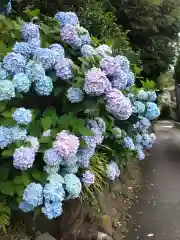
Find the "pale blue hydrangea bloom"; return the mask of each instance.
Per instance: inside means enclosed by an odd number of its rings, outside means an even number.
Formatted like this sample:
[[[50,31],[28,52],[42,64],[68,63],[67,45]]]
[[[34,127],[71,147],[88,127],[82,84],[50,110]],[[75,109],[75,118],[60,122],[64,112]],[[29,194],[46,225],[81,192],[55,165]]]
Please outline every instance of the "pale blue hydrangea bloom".
[[[147,92],[142,89],[141,89],[136,96],[137,100],[143,101],[147,101],[148,99],[148,92]]]
[[[142,114],[145,112],[145,104],[143,102],[139,101],[135,101],[133,104],[132,109],[133,109],[133,113]]]
[[[41,209],[42,211],[48,219],[53,219],[59,217],[61,214],[62,216],[63,211],[62,206],[62,202],[58,201],[59,202],[55,202],[51,203],[45,202],[45,206]]]
[[[62,176],[56,173],[52,173],[54,174],[50,174],[47,179],[48,180],[50,184],[54,185],[55,184],[60,184],[58,183],[64,184],[64,180]]]
[[[152,134],[151,132],[150,137],[152,141],[152,144],[154,144],[156,140],[156,136],[153,132]]]
[[[51,175],[52,174],[58,173],[58,172],[60,169],[60,165],[59,164],[55,166],[46,165],[44,168],[44,171]]]
[[[21,107],[21,108],[16,109],[12,116],[13,119],[19,124],[28,125],[32,120],[32,115],[31,110],[27,109]]]
[[[104,134],[106,130],[106,124],[103,118],[98,117],[94,119],[96,120],[99,130],[100,128],[101,133]]]
[[[135,99],[135,95],[132,93],[128,93],[126,96],[133,102]]]
[[[156,92],[154,91],[148,91],[148,101],[152,101],[150,102],[156,101],[157,97]]]
[[[44,186],[43,193],[45,201],[46,202],[50,202],[48,203],[55,202],[60,201],[60,202],[64,200],[65,196],[65,192],[63,186],[61,182],[54,182],[56,183],[52,182],[54,183],[49,183]]]
[[[121,55],[117,55],[115,58],[116,60],[119,64],[121,69],[125,71],[126,72],[128,72],[130,69],[130,63],[128,59],[127,58],[127,57]]]
[[[35,183],[31,183],[25,188],[23,196],[23,200],[27,203],[33,206],[34,207],[36,207],[42,205],[43,201],[43,188],[41,184]]]
[[[146,133],[142,135],[142,142],[141,142],[144,148],[149,149],[152,147],[152,140],[149,134],[147,133]]]
[[[127,84],[127,73],[125,71],[121,70],[120,69],[118,76],[115,76],[111,79],[112,87],[117,89],[122,90],[126,88]]]
[[[10,128],[2,126],[0,126],[0,149],[3,149],[7,147],[8,145],[8,144],[12,143],[11,132]]]
[[[51,44],[49,47],[49,48],[52,52],[55,57],[56,61],[56,62],[60,60],[65,57],[65,52],[63,47],[59,44],[58,44],[54,43],[56,44]]]
[[[116,162],[115,161],[111,161],[110,163],[106,165],[107,169],[107,177],[111,180],[115,180],[116,177],[117,179],[120,175],[120,170]]]
[[[107,46],[109,45],[101,44],[103,45],[98,46],[95,50],[97,54],[100,58],[103,58],[107,56],[111,56],[112,55],[112,51],[111,47]]]
[[[12,49],[15,53],[19,53],[26,57],[26,58],[30,57],[31,53],[32,55],[32,50],[31,45],[25,42],[16,42],[14,45],[13,49]]]
[[[11,81],[7,80],[1,80],[0,83],[0,101],[9,100],[15,97],[15,90],[13,85]]]
[[[84,94],[82,90],[79,88],[70,87],[67,92],[67,96],[68,100],[72,103],[77,103],[82,102],[83,98],[84,98]]]
[[[93,67],[92,69],[91,69],[86,73],[84,86],[84,90],[86,93],[87,94],[91,96],[100,96],[104,94],[109,90],[111,89],[111,84],[103,71],[101,71],[101,69]]]
[[[38,48],[39,49],[41,45],[41,42],[39,38],[32,38],[27,41],[27,42],[31,48],[31,52],[33,56],[36,52]]]
[[[11,133],[11,137],[13,142],[26,140],[27,136],[27,130],[23,128],[21,128],[18,126],[13,126],[15,127],[10,127],[9,129]]]
[[[62,161],[62,157],[60,157],[60,156],[56,150],[57,149],[50,148],[52,149],[47,149],[44,153],[44,158],[43,158],[46,164],[51,166],[55,166],[61,163]]]
[[[31,82],[27,75],[24,73],[19,73],[15,75],[14,76],[12,80],[12,83],[17,92],[23,92],[25,93],[29,91],[31,84]]]
[[[22,72],[24,72],[26,64],[26,58],[22,55],[20,53],[16,53],[12,52],[13,53],[9,53],[4,57],[3,62],[3,68],[8,72],[14,75],[14,74]]]
[[[32,82],[34,82],[40,79],[44,76],[45,76],[45,71],[41,63],[38,63],[34,61],[30,60],[27,64],[26,66],[26,70],[25,71],[27,75],[31,81]]]
[[[97,55],[97,54],[94,48],[90,45],[85,44],[85,46],[84,44],[81,48],[81,52],[82,56],[86,58],[91,57]]]
[[[51,50],[47,48],[41,48],[37,49],[34,55],[33,61],[34,60],[41,63],[45,70],[47,70],[52,69],[56,62],[56,58],[53,54]]]
[[[134,131],[138,131],[142,133],[146,132],[150,126],[151,125],[150,121],[146,118],[141,116],[139,116],[137,123],[133,125],[133,127]]]
[[[160,111],[156,103],[152,102],[147,102],[146,107],[145,117],[150,120],[153,120],[159,117],[160,115]]]
[[[85,167],[85,168],[89,167],[91,158],[92,158],[95,153],[95,148],[91,148],[93,147],[89,148],[83,148],[79,149],[78,154],[77,152],[78,162],[79,163],[81,167]]]
[[[53,83],[52,78],[51,78],[48,76],[42,76],[42,77],[38,79],[35,83],[35,89],[38,94],[44,96],[49,96],[51,93],[53,89]]]
[[[137,134],[135,137],[135,142],[136,144],[140,144],[142,141],[142,135],[138,133]]]
[[[73,63],[71,59],[66,58],[62,58],[61,61],[57,62],[55,66],[54,67],[54,68],[56,72],[57,77],[59,77],[63,80],[68,80],[72,78],[73,76],[72,65]]]
[[[38,25],[31,22],[25,22],[22,27],[21,31],[22,37],[23,37],[25,41],[27,41],[34,38],[36,39],[37,38],[39,39],[40,38],[39,27]]]
[[[78,24],[76,27],[76,28],[78,35],[81,40],[82,45],[86,45],[84,44],[89,45],[90,45],[91,41],[91,38],[89,33],[87,29],[84,28],[79,26]]]
[[[81,183],[79,179],[76,175],[72,174],[67,174],[64,176],[65,186],[65,190],[66,190],[68,194],[67,199],[74,199],[79,197],[82,189],[82,187]]]
[[[68,174],[66,173],[71,173],[76,174],[78,172],[79,166],[80,165],[76,164],[74,165],[65,167],[64,169],[63,167],[63,173]]]
[[[133,141],[131,137],[128,136],[124,138],[124,147],[127,148],[131,150],[135,150],[135,146]]]
[[[95,176],[94,173],[89,170],[86,170],[82,175],[81,181],[88,186],[92,186],[90,185],[94,184],[95,180]]]
[[[134,85],[135,81],[135,76],[133,72],[132,71],[128,71],[130,72],[127,72],[127,77],[126,75],[127,79],[127,83],[126,87],[127,89],[132,86]]]
[[[139,160],[144,160],[145,158],[145,152],[144,154],[143,150],[139,149],[137,151],[137,156]]]
[[[25,201],[22,201],[19,205],[19,207],[22,211],[23,209],[23,212],[27,213],[33,211],[34,209],[33,205],[30,204]]]
[[[73,166],[77,163],[78,159],[79,158],[75,155],[73,156],[71,156],[67,158],[63,158],[62,163],[61,161],[61,165],[69,167],[68,166],[70,167]]]
[[[6,70],[0,67],[0,81],[3,80],[5,80],[7,78],[8,74]]]
[[[13,164],[16,169],[24,170],[28,170],[27,169],[32,167],[35,159],[35,153],[33,149],[28,147],[23,147],[23,146],[19,148],[16,148],[13,154]]]
[[[30,148],[31,148],[36,152],[38,152],[40,146],[39,141],[37,137],[31,136],[30,135],[28,136],[27,137],[25,141],[30,143]]]
[[[60,23],[62,27],[66,24],[69,24],[75,26],[80,23],[79,22],[77,15],[73,12],[57,12],[55,15],[55,19],[57,19]]]

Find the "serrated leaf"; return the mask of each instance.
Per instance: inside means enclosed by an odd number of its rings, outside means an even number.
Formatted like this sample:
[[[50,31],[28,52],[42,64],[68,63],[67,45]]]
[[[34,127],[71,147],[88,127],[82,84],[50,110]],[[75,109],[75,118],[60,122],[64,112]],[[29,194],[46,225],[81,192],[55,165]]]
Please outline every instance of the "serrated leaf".
[[[7,195],[13,197],[14,195],[14,188],[12,182],[8,181],[4,182],[0,182],[0,192],[5,195]]]
[[[47,117],[41,118],[41,125],[44,130],[47,130],[51,128],[52,122],[51,117],[49,116],[45,116]]]

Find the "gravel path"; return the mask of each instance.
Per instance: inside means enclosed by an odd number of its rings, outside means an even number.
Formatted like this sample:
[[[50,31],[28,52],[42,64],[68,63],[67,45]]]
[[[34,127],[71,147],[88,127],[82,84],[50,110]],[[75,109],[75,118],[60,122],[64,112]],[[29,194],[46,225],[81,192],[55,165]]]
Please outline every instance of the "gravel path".
[[[163,240],[180,240],[180,129],[172,128],[172,124],[167,122],[160,122],[156,127],[157,141],[152,150],[149,158],[142,163],[142,170],[144,174],[144,185],[139,195],[139,200],[135,207],[132,210],[132,224],[130,228],[129,234],[126,239],[128,240],[145,239],[152,240],[150,239]]]

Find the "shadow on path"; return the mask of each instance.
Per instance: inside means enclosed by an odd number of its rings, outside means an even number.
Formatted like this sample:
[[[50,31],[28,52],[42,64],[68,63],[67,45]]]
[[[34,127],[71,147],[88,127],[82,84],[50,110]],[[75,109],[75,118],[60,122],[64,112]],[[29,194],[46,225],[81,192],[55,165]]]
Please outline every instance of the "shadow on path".
[[[146,239],[167,240],[180,240],[180,130],[173,128],[169,128],[157,127],[156,133],[157,137],[157,141],[153,148],[149,157],[146,161],[142,162],[142,171],[144,175],[144,185],[139,195],[139,200],[135,207],[131,210],[132,218],[132,224],[130,228],[129,234],[126,239],[129,240],[141,239],[142,240]]]

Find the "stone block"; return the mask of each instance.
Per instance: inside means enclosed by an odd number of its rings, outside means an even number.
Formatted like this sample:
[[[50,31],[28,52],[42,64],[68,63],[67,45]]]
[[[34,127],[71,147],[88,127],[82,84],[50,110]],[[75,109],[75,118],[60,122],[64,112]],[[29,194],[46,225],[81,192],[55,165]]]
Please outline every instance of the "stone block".
[[[35,240],[57,240],[48,233],[44,233],[46,234],[43,234],[37,237]]]

